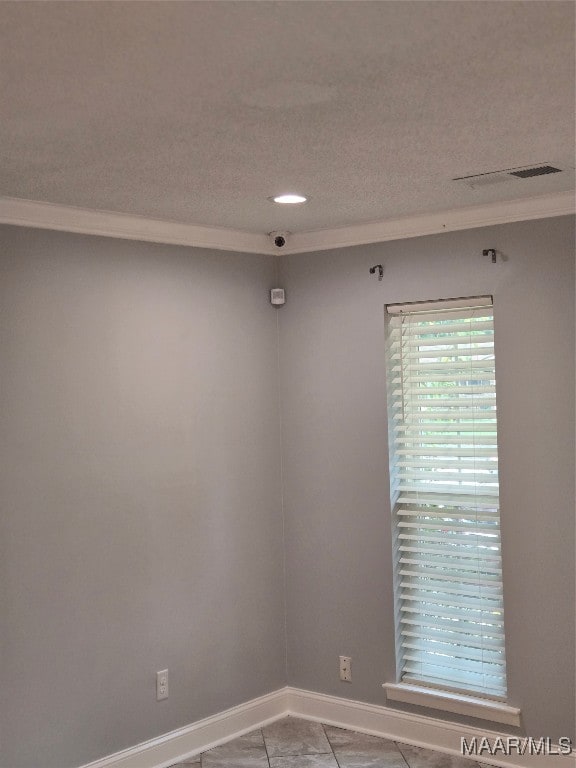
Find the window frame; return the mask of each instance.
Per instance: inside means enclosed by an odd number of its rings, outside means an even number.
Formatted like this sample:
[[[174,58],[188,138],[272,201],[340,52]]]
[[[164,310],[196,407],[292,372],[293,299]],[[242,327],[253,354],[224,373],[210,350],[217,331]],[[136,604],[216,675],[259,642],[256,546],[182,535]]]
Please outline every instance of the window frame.
[[[388,383],[388,411],[390,440],[389,449],[390,473],[390,492],[392,507],[392,517],[394,552],[394,588],[397,682],[384,684],[391,699],[415,703],[413,698],[419,699],[423,696],[437,703],[429,705],[462,713],[462,706],[466,709],[470,706],[481,712],[492,710],[506,719],[499,721],[514,724],[519,717],[519,710],[507,706],[507,683],[505,661],[505,641],[503,636],[501,642],[497,647],[498,653],[493,654],[496,659],[501,655],[502,660],[494,663],[502,665],[504,681],[501,693],[468,684],[462,686],[454,685],[454,681],[444,680],[435,681],[425,678],[421,680],[413,677],[406,680],[405,658],[406,644],[401,626],[400,616],[403,609],[402,602],[405,594],[400,569],[398,539],[398,501],[394,494],[398,494],[397,483],[397,461],[398,439],[394,429],[399,423],[395,409],[398,405],[397,383],[394,378],[394,364],[399,358],[393,358],[391,333],[399,324],[398,317],[425,317],[429,320],[430,316],[443,320],[449,317],[460,317],[472,310],[480,313],[489,312],[493,322],[493,296],[475,296],[452,299],[442,299],[419,302],[412,302],[401,304],[389,304],[385,306],[386,324],[386,368]],[[494,421],[488,414],[484,414],[488,424],[494,422],[494,431],[497,435],[495,368],[495,359],[492,351],[492,371],[494,407]],[[499,496],[496,496],[497,516],[497,523],[494,528],[497,532],[497,543],[500,548],[500,515]],[[501,613],[503,614],[503,600],[501,556],[499,561],[499,596],[502,603]],[[456,452],[454,463],[461,468],[462,457]],[[405,395],[403,391],[400,397],[402,404],[402,418],[404,418]],[[484,667],[484,642],[481,646],[481,666]],[[431,467],[427,458],[425,470],[437,471],[437,467]],[[497,437],[494,450],[495,464],[497,468]],[[449,562],[461,562],[456,558],[444,558]],[[464,606],[456,606],[462,613],[467,610]],[[472,333],[470,333],[470,350],[474,349],[472,342]],[[427,643],[430,639],[423,637],[421,644]],[[448,519],[450,515],[440,518],[437,512],[436,519]],[[438,641],[438,637],[429,644],[433,646]],[[476,468],[476,455],[471,462]],[[502,616],[502,635],[504,635],[503,615]],[[459,400],[465,400],[465,396],[458,395]],[[445,465],[440,471],[448,472]],[[455,346],[459,349],[461,345],[459,341]],[[420,347],[426,347],[426,343],[420,343]],[[498,716],[487,719],[499,720]],[[484,637],[482,628],[479,637]],[[456,641],[450,641],[458,648]],[[473,715],[483,717],[484,713]],[[400,338],[402,338],[402,328],[400,328]],[[427,557],[437,558],[436,554]],[[416,384],[416,391],[421,392]],[[476,430],[473,435],[476,441]],[[448,569],[454,567],[449,564]],[[435,649],[433,653],[439,653]],[[420,473],[425,475],[426,471]]]

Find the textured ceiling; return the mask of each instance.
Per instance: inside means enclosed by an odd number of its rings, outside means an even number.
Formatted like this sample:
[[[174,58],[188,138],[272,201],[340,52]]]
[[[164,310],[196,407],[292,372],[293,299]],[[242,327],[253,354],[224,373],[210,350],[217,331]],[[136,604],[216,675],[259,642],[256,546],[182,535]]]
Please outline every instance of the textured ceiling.
[[[544,162],[574,168],[574,3],[561,1],[352,1],[210,2],[0,2],[0,195],[260,232],[281,229],[307,231],[569,190],[575,177],[569,172],[471,189],[450,180],[455,177]],[[274,206],[266,197],[288,190],[311,195],[310,203],[294,208]]]

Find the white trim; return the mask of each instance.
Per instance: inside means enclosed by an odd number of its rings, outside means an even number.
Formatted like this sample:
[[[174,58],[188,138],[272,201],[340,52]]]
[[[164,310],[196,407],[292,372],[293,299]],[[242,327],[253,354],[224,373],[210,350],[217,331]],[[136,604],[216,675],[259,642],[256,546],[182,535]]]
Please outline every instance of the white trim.
[[[270,254],[272,246],[268,235],[229,229],[210,227],[100,210],[94,210],[14,198],[0,197],[0,223],[29,227],[134,240],[240,252]]]
[[[440,299],[428,301],[418,301],[401,304],[386,304],[386,310],[389,315],[412,314],[423,313],[440,309],[444,310],[448,310],[460,308],[473,309],[493,306],[493,296],[475,296],[450,299]]]
[[[371,222],[339,228],[291,234],[285,250],[288,253],[299,253],[331,249],[402,239],[515,222],[573,214],[576,208],[574,195],[572,191],[552,194],[544,196],[462,208],[441,212],[409,216],[393,220]]]
[[[253,730],[287,715],[286,706],[287,702],[286,689],[283,688],[166,734],[82,766],[84,768],[166,768]]]
[[[461,757],[461,738],[480,740],[487,737],[492,744],[497,738],[505,738],[506,734],[468,726],[378,705],[374,705],[290,687],[286,687],[169,733],[85,765],[81,768],[166,768],[288,715],[373,735]],[[576,752],[568,756],[516,755],[495,757],[488,755],[470,757],[472,768],[476,765],[475,760],[502,768],[551,768],[556,765],[560,768],[576,768]]]
[[[521,709],[500,702],[476,697],[403,683],[384,683],[383,687],[389,700],[402,702],[467,716],[519,727],[521,723]]]
[[[204,226],[127,214],[82,208],[0,196],[0,224],[5,224],[127,239],[230,251],[273,255],[309,252],[368,244],[521,221],[573,214],[575,210],[574,192],[562,192],[544,196],[462,208],[429,214],[422,214],[337,228],[291,234],[281,252],[273,248],[270,238],[267,234]]]
[[[476,737],[478,741],[486,736],[492,744],[498,737],[507,738],[505,734],[437,719],[432,717],[403,712],[389,707],[364,703],[287,687],[289,713],[306,719],[390,739],[396,741],[461,757],[461,738],[469,739]],[[471,768],[477,765],[476,761],[504,768],[576,768],[576,752],[568,756],[517,755],[505,756],[501,755],[495,756],[485,755],[471,758]]]

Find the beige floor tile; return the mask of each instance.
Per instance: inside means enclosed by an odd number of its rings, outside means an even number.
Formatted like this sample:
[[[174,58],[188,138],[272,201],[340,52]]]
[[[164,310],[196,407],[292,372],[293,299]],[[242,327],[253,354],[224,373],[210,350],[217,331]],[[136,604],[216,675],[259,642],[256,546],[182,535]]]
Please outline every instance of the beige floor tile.
[[[395,742],[382,738],[325,725],[326,734],[330,742],[340,768],[406,768],[406,763]]]
[[[398,746],[410,768],[476,768],[477,764],[469,758],[448,755],[426,749],[399,743]]]
[[[339,768],[336,760],[332,753],[328,754],[299,755],[284,757],[275,757],[270,758],[270,768]]]
[[[288,717],[265,727],[263,731],[266,747],[269,757],[280,757],[294,755],[305,755],[321,753],[331,753],[331,749],[321,724],[290,717]]]

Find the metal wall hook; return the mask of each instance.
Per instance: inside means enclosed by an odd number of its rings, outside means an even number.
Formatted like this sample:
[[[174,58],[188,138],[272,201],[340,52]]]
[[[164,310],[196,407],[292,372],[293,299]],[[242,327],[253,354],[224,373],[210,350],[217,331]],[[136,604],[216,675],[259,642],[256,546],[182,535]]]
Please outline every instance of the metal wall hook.
[[[490,256],[491,258],[492,263],[496,263],[497,259],[497,253],[496,249],[490,248],[491,249],[486,249],[482,250],[483,256]]]
[[[382,267],[381,263],[370,268],[370,274],[375,274],[377,269],[378,271],[378,280],[382,282],[383,276],[383,265]]]

